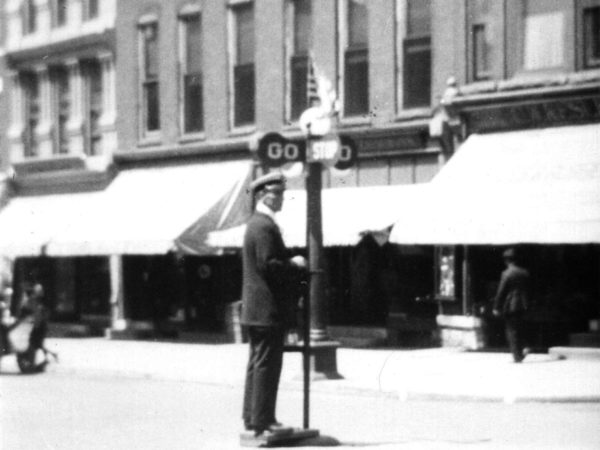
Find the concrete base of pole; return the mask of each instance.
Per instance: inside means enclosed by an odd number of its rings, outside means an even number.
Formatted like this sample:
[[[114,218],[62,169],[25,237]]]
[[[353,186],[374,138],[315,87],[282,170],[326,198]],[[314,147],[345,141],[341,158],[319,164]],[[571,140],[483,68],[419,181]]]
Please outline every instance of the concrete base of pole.
[[[327,380],[334,379],[344,379],[337,369],[337,349],[341,344],[336,341],[319,341],[310,343],[310,370],[309,377],[311,381]],[[284,349],[287,352],[303,352],[303,346],[302,341],[294,345],[286,345]],[[297,378],[302,379],[304,373],[300,373]]]

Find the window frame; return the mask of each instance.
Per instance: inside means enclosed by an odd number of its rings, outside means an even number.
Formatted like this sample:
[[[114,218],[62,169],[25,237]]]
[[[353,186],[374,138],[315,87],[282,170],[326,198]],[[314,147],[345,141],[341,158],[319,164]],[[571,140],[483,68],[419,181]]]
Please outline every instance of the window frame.
[[[588,43],[586,31],[585,15],[585,11],[593,9],[600,8],[600,0],[578,0],[576,7],[576,46],[578,50],[576,58],[576,70],[592,70],[600,68],[600,58],[590,58],[593,60],[589,62],[587,53],[588,49]],[[600,42],[596,45],[600,46]]]
[[[138,73],[139,107],[139,120],[138,124],[140,141],[148,142],[153,142],[160,141],[161,137],[161,113],[160,90],[160,64],[158,63],[160,54],[160,33],[158,17],[153,15],[142,18],[138,23],[137,29],[138,43]],[[145,34],[148,28],[154,28],[156,43],[156,48],[157,72],[154,76],[148,77],[147,68],[147,41]],[[148,126],[150,118],[149,109],[149,91],[151,86],[155,86],[155,96],[154,100],[157,109],[152,115],[156,115],[157,127],[150,129]]]
[[[312,45],[312,23],[313,19],[312,8],[312,0],[288,0],[286,14],[286,56],[285,60],[286,68],[286,118],[288,123],[297,123],[302,113],[308,108],[307,93],[307,80],[309,65],[309,57]],[[306,49],[298,49],[296,40],[298,31],[296,14],[298,1],[303,1],[308,3],[309,15],[309,26]]]
[[[83,0],[83,17],[84,21],[90,21],[98,19],[100,16],[100,12],[102,0]],[[94,6],[92,9],[92,4]]]
[[[229,94],[230,127],[235,132],[242,132],[254,130],[256,126],[256,49],[255,41],[256,27],[255,5],[252,1],[237,1],[229,3],[228,13],[229,35]],[[253,41],[252,62],[240,64],[238,60],[239,56],[239,34],[238,17],[239,11],[245,8],[250,8],[252,11],[252,29],[254,34]],[[239,96],[238,81],[242,76],[248,79],[245,81],[251,81],[252,87],[251,104],[247,112],[250,117],[246,120],[242,117],[244,111],[240,110],[241,104],[241,97]]]
[[[39,157],[39,142],[37,138],[36,132],[41,120],[41,93],[39,76],[33,72],[25,72],[19,74],[21,84],[23,88],[24,108],[23,152],[24,158],[35,158]]]
[[[490,52],[488,51],[487,40],[487,34],[489,30],[488,24],[480,22],[471,23],[471,50],[470,54],[471,62],[471,79],[476,82],[479,81],[485,81],[491,79],[491,69]],[[483,62],[482,67],[478,66],[481,59]]]
[[[364,1],[367,12],[366,24],[367,42],[351,45],[350,40],[350,9],[349,2],[352,0],[339,0],[338,4],[339,18],[338,22],[339,34],[339,67],[340,73],[338,90],[341,94],[341,110],[343,118],[347,120],[357,119],[363,119],[369,115],[371,105],[370,92],[370,80],[369,37],[368,0]],[[350,87],[347,83],[349,82],[349,64],[351,59],[356,59],[352,63],[366,66],[365,74],[366,72],[365,92],[362,92],[362,97],[353,100],[353,103],[364,103],[366,107],[363,109],[351,111],[348,110],[349,102]]]
[[[98,59],[92,59],[85,62],[83,66],[84,83],[85,91],[85,135],[85,151],[88,156],[97,156],[102,154],[102,133],[101,120],[104,110],[104,96],[106,95],[104,83],[104,75],[102,64]],[[99,93],[98,98],[95,98],[93,86],[93,78],[94,74],[98,76],[97,84],[99,88]],[[94,151],[98,147],[101,151]]]
[[[52,73],[53,99],[53,121],[55,125],[55,132],[53,138],[53,155],[65,155],[70,153],[70,147],[68,127],[68,123],[70,119],[72,110],[72,103],[70,75],[66,67],[61,66],[53,69]],[[66,83],[66,91],[62,91],[65,86],[61,84]]]
[[[528,14],[528,0],[519,0],[520,8],[506,8],[505,26],[505,35],[512,38],[506,40],[506,46],[507,70],[506,77],[511,78],[526,76],[532,76],[561,73],[566,73],[576,69],[576,52],[574,39],[575,33],[576,11],[579,7],[580,2],[564,2],[560,0],[556,0],[556,5],[560,5],[560,10],[564,14],[563,21],[563,58],[562,65],[525,69],[525,58],[526,22]]]
[[[398,86],[401,91],[398,104],[400,111],[423,110],[429,110],[432,106],[432,69],[431,18],[429,18],[430,22],[430,27],[427,33],[412,33],[409,14],[409,0],[400,0],[403,5],[403,9],[398,12],[398,19],[403,21],[403,34],[400,40],[400,44],[401,54],[399,55],[402,61],[401,68],[402,79]],[[411,103],[409,93],[416,91],[410,88],[409,84],[412,80],[409,76],[407,63],[408,55],[417,51],[419,47],[423,48],[429,59],[429,82],[426,86],[425,92],[421,92],[422,96],[430,99],[425,103]],[[429,1],[430,8],[429,12],[431,16],[431,1]]]
[[[25,0],[22,4],[22,25],[23,35],[29,35],[34,34],[38,31],[39,25],[39,9],[36,0]]]
[[[52,27],[57,28],[65,27],[68,23],[68,12],[69,0],[51,0],[52,14]],[[61,5],[61,2],[64,2],[64,5]]]
[[[204,55],[200,54],[201,67],[199,72],[190,73],[188,67],[189,60],[188,55],[188,22],[194,20],[198,20],[200,24],[201,40],[202,47],[204,33],[202,16],[200,8],[193,7],[189,5],[181,10],[178,18],[179,54],[179,122],[180,134],[186,138],[202,138],[205,130],[204,85]],[[186,94],[187,83],[186,78],[191,76],[200,78],[200,125],[198,129],[192,129],[187,127],[188,121],[188,97]]]

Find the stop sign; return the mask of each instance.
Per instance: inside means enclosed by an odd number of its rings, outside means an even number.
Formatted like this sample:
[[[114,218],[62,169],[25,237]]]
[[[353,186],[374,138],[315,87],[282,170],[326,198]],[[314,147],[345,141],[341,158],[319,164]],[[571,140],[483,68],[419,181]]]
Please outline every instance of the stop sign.
[[[354,140],[348,136],[344,135],[339,135],[340,143],[341,144],[338,157],[334,167],[339,170],[343,170],[347,169],[351,167],[355,164],[357,156],[357,148],[356,144]]]

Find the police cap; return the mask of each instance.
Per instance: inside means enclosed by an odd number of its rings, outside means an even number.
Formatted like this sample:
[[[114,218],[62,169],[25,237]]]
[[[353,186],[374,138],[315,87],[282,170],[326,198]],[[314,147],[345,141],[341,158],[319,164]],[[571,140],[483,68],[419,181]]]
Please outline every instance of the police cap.
[[[255,194],[265,189],[277,189],[281,190],[285,189],[285,185],[286,181],[285,177],[282,173],[276,172],[272,172],[255,179],[250,185],[250,191]]]

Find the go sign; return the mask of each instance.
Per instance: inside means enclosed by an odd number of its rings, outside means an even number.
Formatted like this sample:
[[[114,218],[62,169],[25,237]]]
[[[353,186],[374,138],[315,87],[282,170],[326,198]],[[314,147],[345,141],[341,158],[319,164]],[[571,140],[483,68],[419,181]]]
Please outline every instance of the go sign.
[[[288,140],[281,135],[273,132],[266,134],[260,139],[258,149],[258,157],[263,163],[270,167],[279,167],[285,164],[293,162],[304,162],[306,158],[306,146],[305,142]]]

